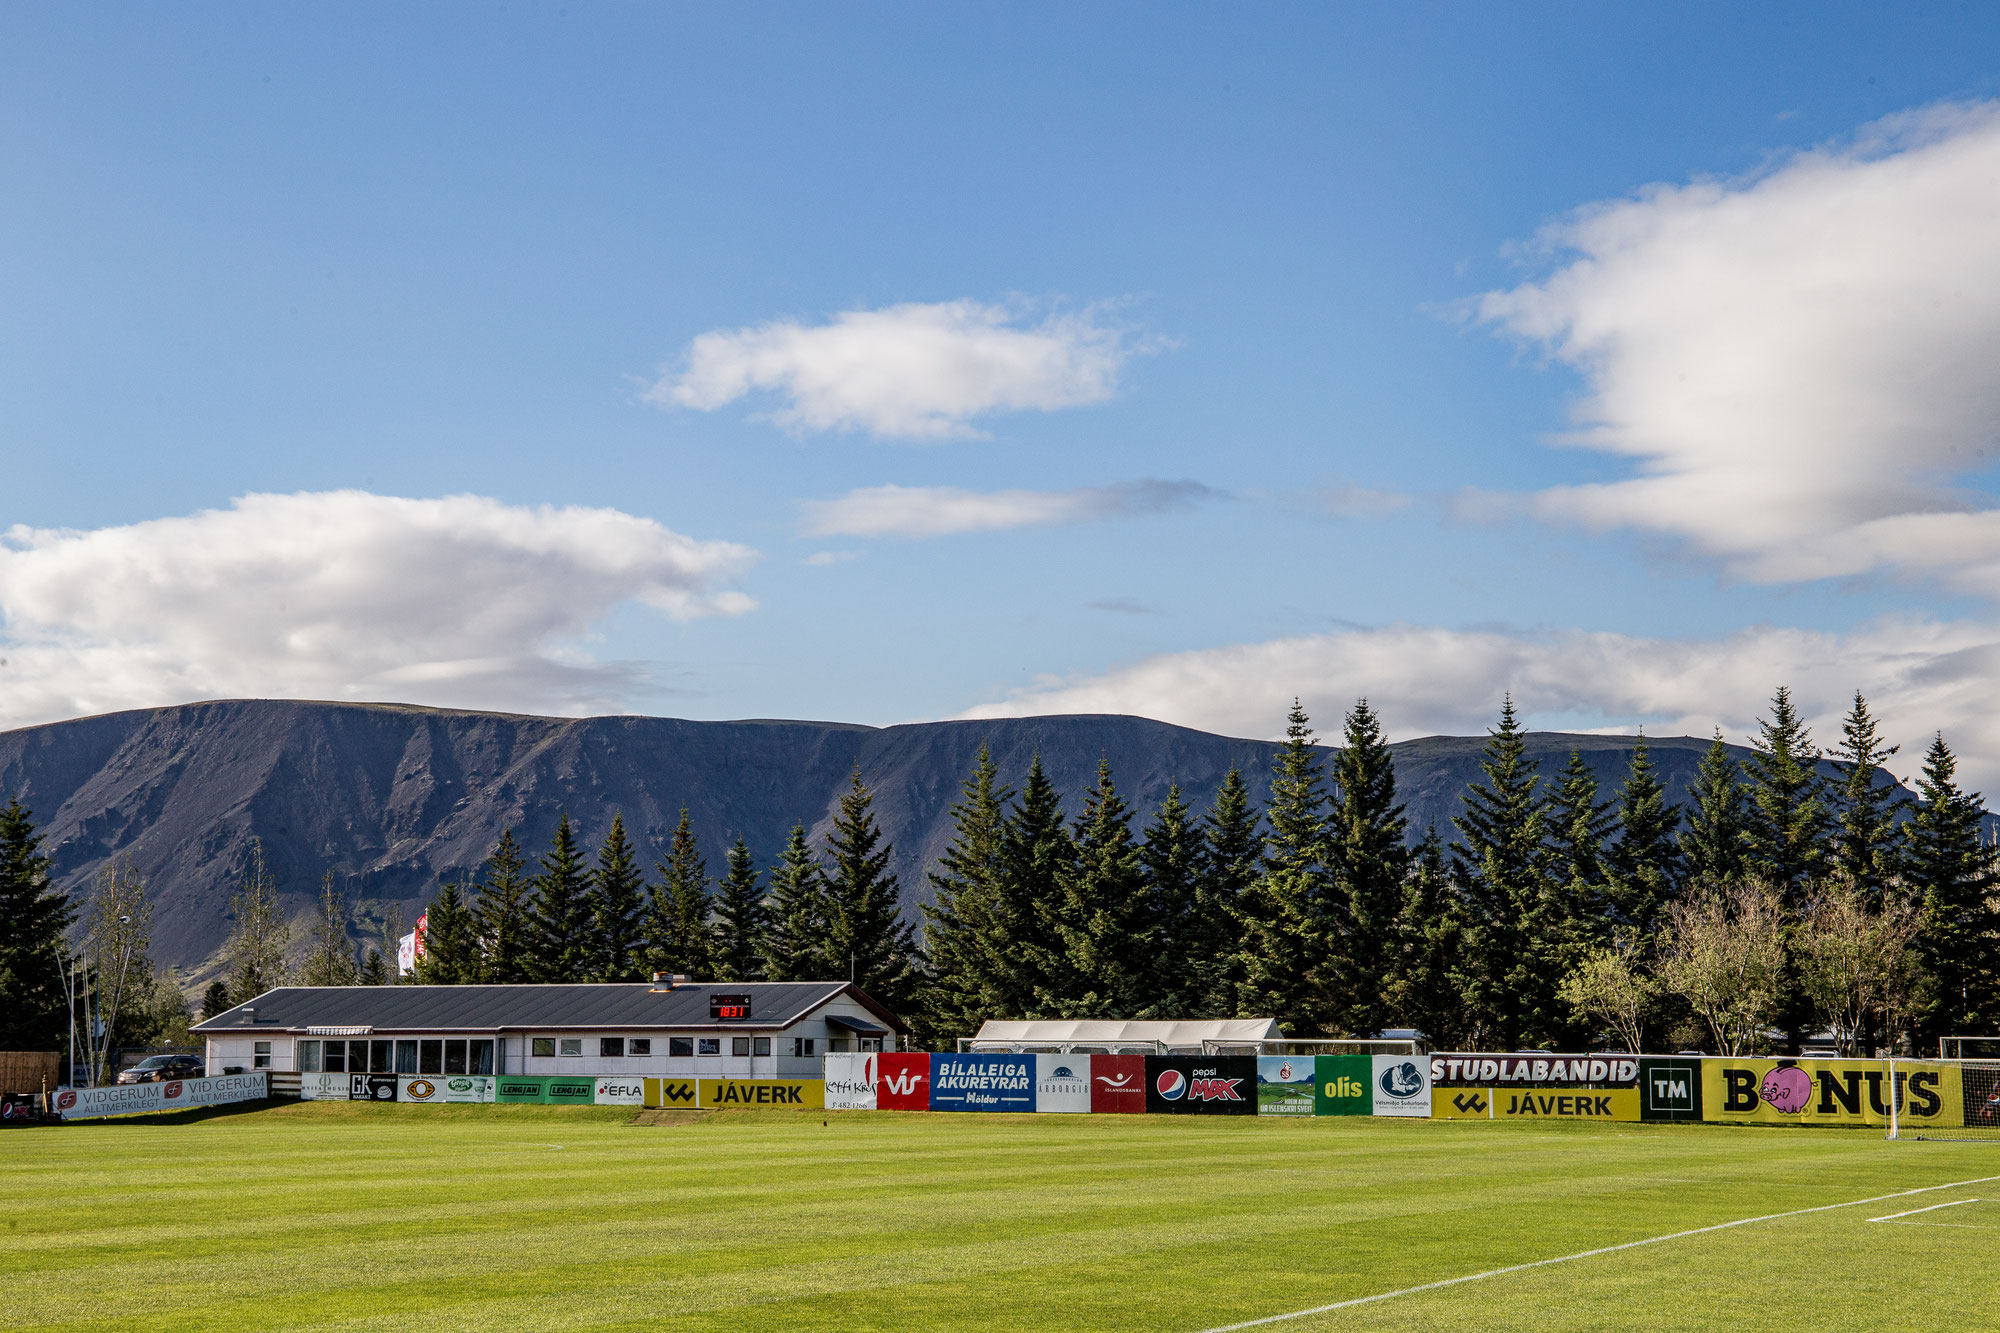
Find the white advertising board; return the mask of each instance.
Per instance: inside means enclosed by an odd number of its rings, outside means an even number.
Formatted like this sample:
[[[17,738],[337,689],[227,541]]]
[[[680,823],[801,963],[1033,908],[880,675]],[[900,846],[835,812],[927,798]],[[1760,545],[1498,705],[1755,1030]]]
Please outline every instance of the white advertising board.
[[[1372,1113],[1376,1116],[1430,1117],[1432,1089],[1427,1061],[1413,1055],[1377,1055],[1373,1057]]]
[[[261,1071],[249,1074],[94,1088],[59,1089],[55,1098],[56,1110],[65,1119],[74,1119],[168,1111],[260,1099],[268,1096],[267,1075]]]
[[[644,1086],[641,1076],[605,1076],[594,1079],[593,1102],[598,1105],[619,1105],[644,1106]]]
[[[1091,1109],[1090,1056],[1086,1054],[1036,1054],[1035,1059],[1035,1112],[1088,1113]]]
[[[431,1103],[492,1103],[495,1099],[493,1078],[488,1076],[443,1075],[399,1076],[396,1099],[400,1102]]]
[[[303,1100],[346,1100],[350,1099],[349,1076],[344,1073],[301,1073],[300,1078],[300,1095]]]
[[[835,1053],[824,1056],[824,1085],[825,1107],[829,1110],[877,1110],[876,1090],[879,1058],[875,1053]]]

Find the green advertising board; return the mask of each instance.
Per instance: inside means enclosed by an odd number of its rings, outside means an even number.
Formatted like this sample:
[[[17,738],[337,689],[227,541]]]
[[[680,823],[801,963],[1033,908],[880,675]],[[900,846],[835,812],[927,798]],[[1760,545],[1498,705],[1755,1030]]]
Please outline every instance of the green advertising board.
[[[551,1080],[533,1076],[503,1075],[495,1078],[495,1101],[503,1103],[542,1103],[545,1099],[546,1084]]]
[[[1372,1061],[1370,1055],[1320,1055],[1315,1058],[1314,1115],[1371,1115],[1373,1103],[1370,1083],[1372,1076]]]
[[[553,1104],[593,1104],[596,1079],[590,1076],[574,1077],[557,1077],[546,1078],[543,1101]]]

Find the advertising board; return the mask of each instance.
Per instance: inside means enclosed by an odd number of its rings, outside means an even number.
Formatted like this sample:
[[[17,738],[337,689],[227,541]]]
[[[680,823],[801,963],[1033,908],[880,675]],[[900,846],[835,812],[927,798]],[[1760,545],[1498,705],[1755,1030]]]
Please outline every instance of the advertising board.
[[[1348,1054],[1344,1055],[1319,1055],[1314,1058],[1315,1070],[1314,1115],[1371,1115],[1373,1108],[1373,1097],[1371,1089],[1373,1066],[1369,1055]]]
[[[698,1107],[698,1081],[693,1078],[648,1078],[640,1079],[643,1088],[642,1105],[649,1108],[692,1109]]]
[[[749,1079],[705,1078],[699,1081],[699,1103],[703,1109],[733,1109],[750,1107],[807,1110],[824,1110],[824,1083],[817,1079]]]
[[[1315,1112],[1316,1077],[1315,1056],[1256,1056],[1256,1087],[1257,1113],[1262,1115],[1312,1116]]]
[[[548,1080],[539,1076],[515,1075],[501,1075],[495,1079],[495,1100],[500,1103],[542,1103],[545,1099],[545,1086]]]
[[[880,1056],[877,1075],[877,1108],[885,1110],[929,1110],[930,1055],[922,1053],[885,1053]]]
[[[1502,1087],[1487,1090],[1493,1102],[1493,1119],[1569,1119],[1635,1122],[1640,1119],[1640,1090],[1636,1087],[1593,1089],[1527,1089]]]
[[[613,1105],[642,1106],[644,1102],[644,1089],[642,1079],[638,1076],[600,1076],[594,1079],[592,1102],[598,1105]]]
[[[1430,1118],[1436,1120],[1489,1120],[1493,1118],[1493,1097],[1490,1088],[1434,1088],[1432,1096]]]
[[[825,1056],[823,1066],[825,1107],[830,1110],[876,1110],[876,1086],[878,1053],[833,1053]]]
[[[1033,1057],[1035,1069],[1034,1108],[1037,1112],[1068,1113],[1087,1113],[1092,1109],[1091,1056],[1086,1054],[1038,1054]]]
[[[56,1111],[64,1120],[160,1112],[219,1105],[264,1098],[268,1095],[266,1072],[93,1088],[59,1088],[52,1100]]]
[[[544,1080],[543,1101],[550,1104],[591,1104],[594,1100],[596,1080],[593,1076],[550,1076]]]
[[[1889,1071],[1884,1060],[1782,1060],[1715,1057],[1702,1060],[1702,1115],[1708,1121],[1870,1126],[1887,1126],[1889,1118]],[[1963,1123],[1962,1083],[1958,1065],[1898,1062],[1895,1073],[1900,1095],[1899,1120],[1911,1126],[1960,1127]]]
[[[1418,1057],[1405,1055],[1377,1055],[1371,1057],[1372,1091],[1372,1115],[1380,1116],[1428,1117],[1431,1113],[1431,1087],[1428,1065]]]
[[[1693,1121],[1702,1119],[1702,1096],[1701,1059],[1697,1057],[1641,1057],[1640,1064],[1641,1119],[1648,1121]]]
[[[1094,1113],[1144,1113],[1146,1109],[1146,1079],[1145,1056],[1136,1054],[1093,1054],[1090,1058],[1090,1110]]]
[[[300,1078],[300,1095],[303,1100],[348,1100],[350,1095],[349,1088],[349,1076],[344,1073],[321,1073],[301,1073]]]
[[[1146,1111],[1150,1114],[1257,1114],[1257,1056],[1171,1056],[1145,1055]]]
[[[397,1100],[398,1086],[398,1076],[394,1074],[349,1074],[349,1100],[391,1102]]]
[[[932,1054],[930,1062],[930,1109],[935,1111],[1030,1112],[1035,1111],[1035,1056],[1019,1054]]]
[[[1436,1087],[1525,1085],[1539,1087],[1570,1086],[1627,1087],[1638,1085],[1640,1066],[1639,1057],[1624,1055],[1590,1055],[1568,1056],[1437,1053],[1428,1057],[1431,1084]]]

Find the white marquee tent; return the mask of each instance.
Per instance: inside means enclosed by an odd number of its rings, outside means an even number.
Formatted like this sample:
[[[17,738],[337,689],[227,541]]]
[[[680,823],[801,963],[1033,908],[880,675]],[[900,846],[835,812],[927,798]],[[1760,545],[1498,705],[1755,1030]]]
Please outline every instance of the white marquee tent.
[[[1110,1052],[1131,1051],[1202,1054],[1207,1041],[1211,1050],[1240,1046],[1246,1051],[1255,1051],[1258,1042],[1285,1038],[1275,1018],[1244,1019],[1170,1020],[988,1020],[974,1037],[961,1043],[967,1050],[981,1052],[1039,1051],[1058,1052]]]

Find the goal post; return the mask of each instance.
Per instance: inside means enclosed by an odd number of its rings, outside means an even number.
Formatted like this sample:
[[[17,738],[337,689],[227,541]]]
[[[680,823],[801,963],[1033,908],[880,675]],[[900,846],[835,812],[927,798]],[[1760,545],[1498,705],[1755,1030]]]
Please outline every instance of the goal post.
[[[2000,1143],[2000,1058],[1911,1059],[1898,1057],[1887,1060],[1890,1092],[1887,1138]],[[1916,1075],[1936,1072],[1936,1080],[1911,1082]]]

